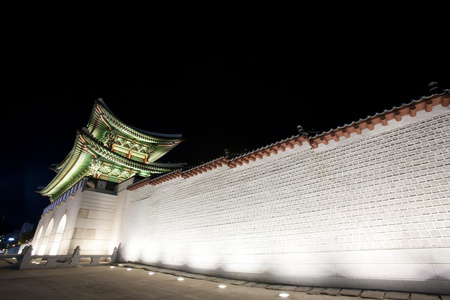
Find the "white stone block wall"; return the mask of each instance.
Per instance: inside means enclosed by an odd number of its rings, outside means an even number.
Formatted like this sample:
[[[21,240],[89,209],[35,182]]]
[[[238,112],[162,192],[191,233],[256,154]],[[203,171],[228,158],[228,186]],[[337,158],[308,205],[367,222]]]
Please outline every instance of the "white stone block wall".
[[[35,236],[32,243],[33,249],[33,254],[37,254],[41,255],[46,254],[55,254],[64,255],[73,253],[74,248],[71,248],[72,239],[76,226],[79,211],[83,197],[83,193],[81,189],[79,189],[72,196],[68,197],[63,201],[52,209],[43,214],[38,224]],[[60,224],[64,227],[60,242],[59,243],[55,241],[57,230]],[[51,248],[57,249],[57,253],[51,252]],[[65,225],[61,223],[65,219]],[[38,234],[42,230],[41,235]],[[47,232],[49,236],[45,236]]]
[[[92,254],[112,254],[114,246],[111,248],[110,242],[117,202],[117,196],[108,194],[90,191],[84,191],[82,200],[71,244],[71,248],[75,249],[75,247],[80,246],[82,253],[87,255]]]
[[[114,231],[114,222],[116,215],[116,208],[120,209],[117,204],[117,197],[118,196],[79,189],[73,196],[68,198],[44,214],[41,218],[38,224],[35,237],[32,244],[34,254],[44,255],[61,255],[72,254],[75,248],[79,246],[83,254],[87,255],[92,254],[111,254],[114,248],[118,244],[112,245],[111,235],[117,236]],[[65,224],[60,225],[65,216]],[[58,227],[62,231],[58,237]],[[38,234],[42,227],[42,234]]]
[[[209,274],[260,281],[325,286],[375,288],[424,292],[450,292],[450,115],[448,107],[437,106],[430,112],[421,111],[414,117],[405,116],[400,122],[393,120],[387,126],[377,125],[374,131],[364,130],[361,135],[353,134],[348,138],[312,149],[307,143],[235,168],[224,166],[187,179],[179,177],[155,186],[146,185],[127,194],[120,238],[122,243],[121,254],[125,260],[154,264]]]

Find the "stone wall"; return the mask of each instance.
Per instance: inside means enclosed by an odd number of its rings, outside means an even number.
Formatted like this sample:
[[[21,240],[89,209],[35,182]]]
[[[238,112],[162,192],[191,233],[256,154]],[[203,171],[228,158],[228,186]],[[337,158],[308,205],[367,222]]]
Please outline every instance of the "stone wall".
[[[121,233],[118,239],[122,242],[121,254],[125,260],[248,280],[303,285],[372,288],[425,292],[450,293],[450,108],[438,105],[430,112],[420,111],[415,115],[377,125],[373,130],[365,129],[359,134],[313,148],[307,143],[234,168],[223,166],[186,179],[180,176],[154,186],[148,185],[129,191],[125,200]]]
[[[111,235],[118,236],[114,226],[114,222],[116,215],[116,209],[120,209],[116,195],[107,194],[93,191],[79,189],[73,194],[50,209],[46,210],[39,221],[34,239],[32,244],[33,248],[33,254],[46,255],[64,255],[71,254],[78,245],[85,255],[98,254],[110,254],[117,245],[112,243]]]
[[[74,232],[77,225],[77,220],[79,211],[83,196],[82,190],[78,189],[74,194],[68,197],[63,201],[56,205],[51,209],[45,209],[38,224],[35,235],[32,242],[33,250],[33,255],[56,254],[61,255],[70,254],[68,253],[74,250],[70,248]],[[57,234],[57,230],[62,227],[63,232],[60,241],[55,240]]]
[[[113,219],[115,215],[115,211],[117,204],[117,196],[108,194],[89,191],[84,191],[82,200],[78,215],[76,226],[74,231],[71,246],[71,250],[78,246],[82,249],[83,254],[107,254],[112,253],[113,249],[110,244],[111,232],[113,225]]]

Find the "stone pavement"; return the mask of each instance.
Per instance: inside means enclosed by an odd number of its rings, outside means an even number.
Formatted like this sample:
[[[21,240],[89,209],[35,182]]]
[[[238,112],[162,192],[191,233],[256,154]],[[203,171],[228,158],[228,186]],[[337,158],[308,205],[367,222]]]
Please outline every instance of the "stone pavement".
[[[224,299],[228,300],[279,299],[309,299],[314,300],[327,299],[340,300],[375,299],[450,300],[450,296],[445,296],[378,291],[328,288],[274,285],[219,278],[148,266],[128,263],[116,265],[112,268],[108,265],[66,268],[16,270],[10,267],[0,268],[0,299],[4,300],[11,299],[17,300],[36,299],[57,300],[66,299],[164,299],[172,300],[195,299],[207,300]],[[289,295],[286,297],[282,297],[284,293]],[[221,289],[221,285],[227,286]]]

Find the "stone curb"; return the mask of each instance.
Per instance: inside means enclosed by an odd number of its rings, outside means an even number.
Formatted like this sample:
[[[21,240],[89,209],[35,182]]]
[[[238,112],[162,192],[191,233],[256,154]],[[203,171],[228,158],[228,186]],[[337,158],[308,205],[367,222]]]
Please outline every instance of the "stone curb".
[[[210,276],[163,268],[147,265],[132,263],[117,263],[113,265],[124,267],[139,269],[161,273],[168,274],[179,277],[180,276],[187,278],[223,283],[234,285],[275,290],[307,293],[313,295],[319,295],[319,294],[335,296],[339,295],[367,299],[405,300],[450,300],[450,295],[439,295],[391,291],[373,290],[349,289],[318,287],[300,286],[276,284],[261,283],[257,282],[233,279]]]

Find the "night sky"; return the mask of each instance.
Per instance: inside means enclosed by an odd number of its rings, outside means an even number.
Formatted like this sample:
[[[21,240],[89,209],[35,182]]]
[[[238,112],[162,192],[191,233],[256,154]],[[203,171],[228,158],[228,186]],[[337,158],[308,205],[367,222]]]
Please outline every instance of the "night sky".
[[[0,215],[17,229],[26,221],[37,225],[42,211],[49,203],[48,199],[34,192],[38,187],[47,185],[56,174],[47,168],[53,163],[60,163],[72,148],[77,130],[87,125],[95,99],[102,98],[115,115],[124,122],[141,129],[163,133],[181,133],[186,140],[159,161],[164,162],[183,162],[193,166],[224,155],[224,149],[231,151],[252,150],[295,135],[299,124],[308,130],[326,131],[420,98],[428,93],[428,83],[436,80],[442,88],[450,88],[449,62],[443,46],[435,42],[431,43],[427,35],[385,40],[384,35],[346,36],[333,32],[328,35],[248,35],[223,37],[180,35],[149,36],[145,39],[123,42],[120,38],[84,42],[80,39],[61,42],[35,39],[7,46],[3,71],[6,78],[1,108],[2,129],[0,167]]]

